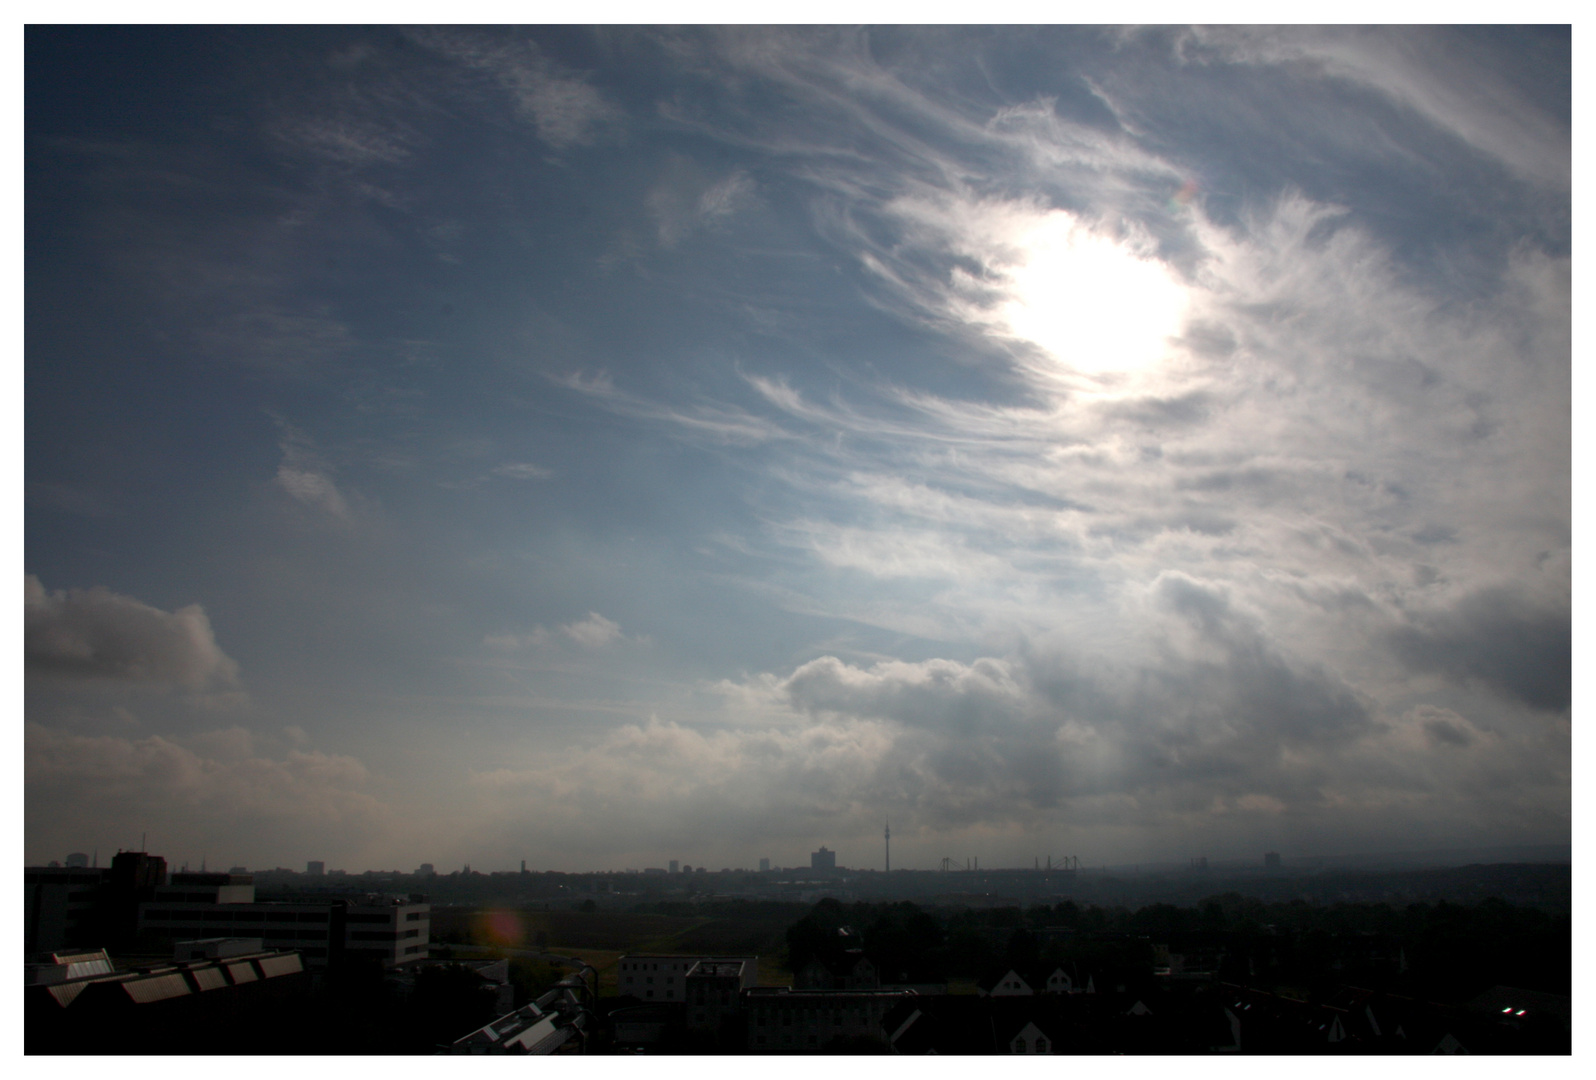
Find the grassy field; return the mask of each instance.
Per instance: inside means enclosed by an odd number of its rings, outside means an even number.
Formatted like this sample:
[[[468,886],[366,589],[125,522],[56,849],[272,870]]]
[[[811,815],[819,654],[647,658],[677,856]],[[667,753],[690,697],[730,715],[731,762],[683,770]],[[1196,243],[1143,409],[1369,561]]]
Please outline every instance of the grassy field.
[[[758,909],[731,914],[677,915],[607,911],[550,911],[500,908],[488,909],[434,906],[430,921],[435,956],[442,946],[453,946],[459,955],[503,955],[505,950],[533,949],[582,958],[599,972],[601,995],[614,994],[616,962],[622,954],[643,952],[758,956],[760,985],[791,985],[791,974],[781,966],[785,931],[798,916],[781,908]]]

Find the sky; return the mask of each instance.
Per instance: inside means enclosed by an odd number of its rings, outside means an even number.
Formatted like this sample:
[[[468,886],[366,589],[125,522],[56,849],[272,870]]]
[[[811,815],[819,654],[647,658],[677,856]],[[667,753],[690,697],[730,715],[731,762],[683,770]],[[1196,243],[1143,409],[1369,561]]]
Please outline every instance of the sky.
[[[847,866],[879,868],[889,818],[894,867],[934,868],[944,856],[997,867],[1073,855],[1086,865],[1569,842],[1571,834],[1571,45],[1567,27],[290,28],[34,28],[25,32],[25,859],[146,846],[176,865],[475,869],[799,866],[823,843]]]

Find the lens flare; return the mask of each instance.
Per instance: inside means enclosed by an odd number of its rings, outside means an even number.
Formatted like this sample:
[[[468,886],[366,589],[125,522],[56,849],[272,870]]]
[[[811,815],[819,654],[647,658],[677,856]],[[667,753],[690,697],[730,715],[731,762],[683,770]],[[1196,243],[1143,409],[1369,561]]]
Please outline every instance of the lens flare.
[[[514,947],[523,944],[526,938],[525,926],[520,916],[513,911],[501,910],[490,910],[479,914],[476,919],[475,936],[478,940],[495,946]]]

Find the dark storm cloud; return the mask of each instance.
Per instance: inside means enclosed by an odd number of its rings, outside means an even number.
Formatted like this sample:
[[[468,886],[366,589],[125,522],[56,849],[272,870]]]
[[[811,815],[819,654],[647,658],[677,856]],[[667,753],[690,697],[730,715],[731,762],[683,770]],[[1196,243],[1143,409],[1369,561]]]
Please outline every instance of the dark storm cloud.
[[[1447,610],[1414,614],[1410,624],[1394,632],[1391,639],[1398,656],[1413,668],[1480,683],[1538,709],[1555,711],[1569,708],[1571,691],[1571,622],[1568,610],[1538,605],[1510,588],[1487,588],[1464,597]]]

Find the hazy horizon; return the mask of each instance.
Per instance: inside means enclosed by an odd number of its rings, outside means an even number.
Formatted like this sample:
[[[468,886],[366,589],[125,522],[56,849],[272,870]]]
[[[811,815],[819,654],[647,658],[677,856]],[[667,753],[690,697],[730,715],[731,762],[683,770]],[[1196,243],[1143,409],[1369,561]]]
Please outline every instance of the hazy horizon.
[[[1067,855],[1100,865],[1571,843],[1571,35],[1568,27],[204,28],[32,26],[26,29],[25,857],[30,864],[139,842],[174,865],[491,868],[802,865],[821,843],[851,866],[879,866],[888,817],[895,868],[975,855],[994,868]]]

